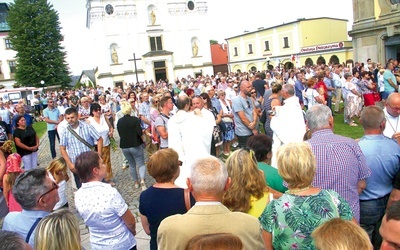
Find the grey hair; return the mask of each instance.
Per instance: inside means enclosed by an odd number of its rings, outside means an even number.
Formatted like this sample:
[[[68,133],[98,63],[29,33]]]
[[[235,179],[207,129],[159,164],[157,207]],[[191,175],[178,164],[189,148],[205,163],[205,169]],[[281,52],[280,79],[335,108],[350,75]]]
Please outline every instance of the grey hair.
[[[217,158],[210,155],[209,157],[197,160],[192,164],[191,169],[190,180],[194,190],[199,193],[218,194],[222,193],[227,182],[228,176],[227,168],[223,162]]]
[[[1,242],[0,246],[0,250],[13,250],[26,249],[26,244],[24,240],[18,233],[9,231],[1,230],[0,231],[0,242]]]
[[[315,130],[323,128],[325,128],[330,125],[329,124],[329,118],[332,117],[332,113],[329,107],[325,105],[320,104],[312,106],[306,113],[306,115],[307,127],[311,130]]]
[[[294,91],[294,86],[290,84],[284,84],[283,87],[284,91],[290,96],[294,96],[295,90]]]
[[[36,168],[31,170],[21,173],[16,180],[14,185],[12,189],[12,192],[16,201],[20,204],[22,208],[26,210],[30,210],[37,205],[37,200],[39,196],[47,191],[47,186],[46,188],[45,182],[47,175],[46,169],[42,168]]]

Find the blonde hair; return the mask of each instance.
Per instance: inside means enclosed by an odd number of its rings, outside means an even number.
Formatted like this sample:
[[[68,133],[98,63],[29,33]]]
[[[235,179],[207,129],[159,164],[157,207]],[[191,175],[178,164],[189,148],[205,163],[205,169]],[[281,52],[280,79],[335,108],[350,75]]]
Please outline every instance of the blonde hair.
[[[1,149],[4,153],[11,154],[13,149],[14,144],[12,140],[6,140],[2,146],[1,145]]]
[[[345,220],[338,218],[334,218],[326,222],[321,225],[314,230],[311,235],[314,240],[315,244],[317,250],[346,250],[361,249],[365,250],[369,249],[373,249],[368,235],[361,227],[357,225],[353,222]]]
[[[123,102],[119,105],[121,105],[121,110],[124,115],[130,115],[132,111],[132,107],[131,107],[130,103],[126,102]]]
[[[302,188],[309,187],[313,181],[316,169],[316,160],[314,155],[308,143],[306,142],[298,142],[294,143],[290,143],[282,146],[278,149],[277,156],[277,160],[278,172],[285,182],[286,181],[288,183],[288,187],[293,188]]]
[[[240,149],[233,152],[226,162],[228,176],[231,177],[231,185],[224,195],[222,201],[223,204],[233,211],[248,212],[251,207],[251,196],[257,199],[261,199],[264,195],[264,191],[267,186],[264,176],[258,168],[257,161],[253,151],[251,150]]]
[[[78,221],[75,215],[67,209],[62,209],[56,211],[45,217],[40,221],[36,228],[34,246],[35,244],[35,250],[51,250],[68,249],[80,250],[82,249],[81,244],[79,225]]]
[[[67,164],[64,158],[62,157],[58,157],[60,158],[53,159],[50,163],[50,164],[46,169],[47,171],[51,173],[54,178],[56,178],[57,175],[61,173],[59,172],[63,172],[67,173]]]

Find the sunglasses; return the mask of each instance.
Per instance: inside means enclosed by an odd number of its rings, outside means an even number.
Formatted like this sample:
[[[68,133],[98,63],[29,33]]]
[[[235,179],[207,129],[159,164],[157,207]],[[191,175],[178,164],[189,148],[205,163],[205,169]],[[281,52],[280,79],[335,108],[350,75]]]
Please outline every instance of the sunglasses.
[[[257,93],[252,91],[251,94],[255,94]]]
[[[46,192],[44,193],[38,198],[37,203],[39,203],[40,199],[41,199],[47,194],[48,194],[54,190],[57,190],[59,188],[58,184],[53,181],[52,184],[52,188]]]

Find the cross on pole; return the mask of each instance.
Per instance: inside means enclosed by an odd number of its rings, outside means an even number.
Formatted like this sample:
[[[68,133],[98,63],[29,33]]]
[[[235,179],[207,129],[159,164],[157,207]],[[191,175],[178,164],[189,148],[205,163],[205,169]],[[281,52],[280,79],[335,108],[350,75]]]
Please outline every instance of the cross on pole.
[[[136,58],[135,53],[133,53],[133,59],[128,59],[128,61],[134,61],[134,65],[136,78],[136,83],[140,82],[138,80],[137,67],[136,62],[137,60],[141,60],[141,58]]]

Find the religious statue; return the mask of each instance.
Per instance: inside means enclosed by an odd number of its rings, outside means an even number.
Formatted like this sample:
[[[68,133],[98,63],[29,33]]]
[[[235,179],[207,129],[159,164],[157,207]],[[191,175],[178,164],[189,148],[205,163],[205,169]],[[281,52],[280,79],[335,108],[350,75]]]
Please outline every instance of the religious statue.
[[[113,63],[116,64],[118,64],[118,56],[115,46],[113,49],[111,58]]]
[[[192,51],[193,57],[196,57],[198,54],[198,46],[196,42],[194,42],[192,46]]]
[[[150,14],[151,24],[151,25],[155,25],[156,21],[156,15],[153,9]]]

